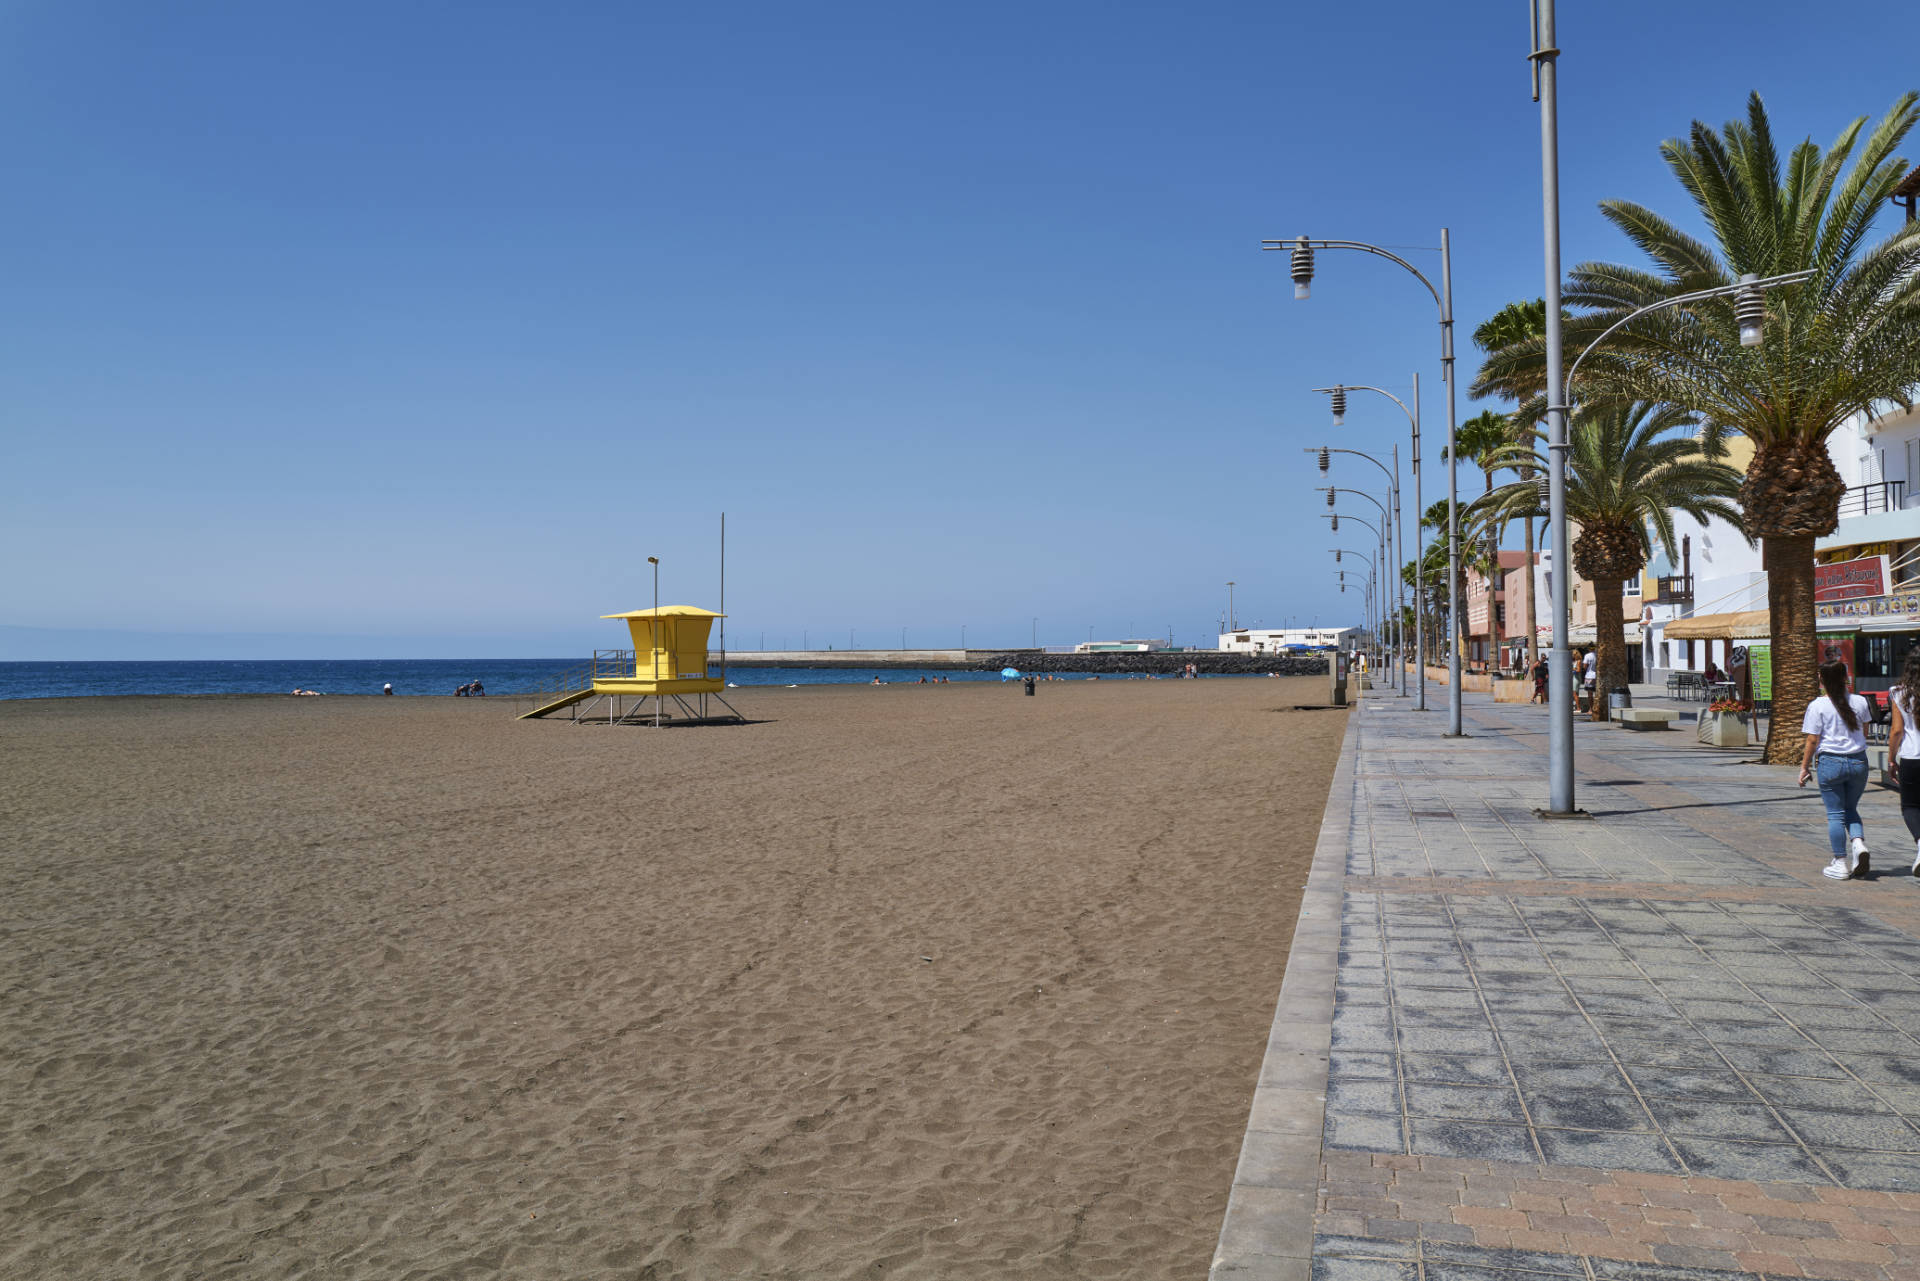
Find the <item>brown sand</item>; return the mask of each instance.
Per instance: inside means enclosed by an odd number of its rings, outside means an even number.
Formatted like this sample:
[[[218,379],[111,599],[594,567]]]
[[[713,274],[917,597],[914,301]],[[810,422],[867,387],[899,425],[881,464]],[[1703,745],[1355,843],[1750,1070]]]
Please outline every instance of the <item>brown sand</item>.
[[[1321,679],[1044,684],[1034,699],[1002,685],[737,691],[752,727],[663,730],[514,722],[501,699],[112,699],[0,704],[0,875],[7,915],[0,939],[0,1274],[9,1277],[1202,1277],[1211,1257],[1345,713],[1280,710],[1321,697]]]

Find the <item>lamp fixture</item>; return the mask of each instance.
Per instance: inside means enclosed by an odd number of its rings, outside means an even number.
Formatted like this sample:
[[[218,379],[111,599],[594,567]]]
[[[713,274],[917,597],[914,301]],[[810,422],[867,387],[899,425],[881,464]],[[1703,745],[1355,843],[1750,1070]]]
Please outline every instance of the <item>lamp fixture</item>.
[[[1741,275],[1741,287],[1735,297],[1735,315],[1739,330],[1740,344],[1744,347],[1756,347],[1762,345],[1764,338],[1765,304],[1761,292],[1755,285],[1758,278],[1753,272]]]
[[[1296,301],[1310,298],[1310,288],[1314,273],[1314,252],[1304,235],[1297,239],[1290,255],[1291,275],[1295,287],[1294,294]]]

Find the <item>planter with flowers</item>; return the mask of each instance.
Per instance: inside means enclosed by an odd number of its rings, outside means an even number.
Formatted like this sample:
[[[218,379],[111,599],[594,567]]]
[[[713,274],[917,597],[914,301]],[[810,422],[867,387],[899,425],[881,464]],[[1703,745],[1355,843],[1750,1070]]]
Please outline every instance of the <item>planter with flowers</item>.
[[[1742,748],[1748,746],[1750,705],[1740,700],[1721,699],[1713,701],[1700,716],[1698,731],[1698,741],[1717,747]]]

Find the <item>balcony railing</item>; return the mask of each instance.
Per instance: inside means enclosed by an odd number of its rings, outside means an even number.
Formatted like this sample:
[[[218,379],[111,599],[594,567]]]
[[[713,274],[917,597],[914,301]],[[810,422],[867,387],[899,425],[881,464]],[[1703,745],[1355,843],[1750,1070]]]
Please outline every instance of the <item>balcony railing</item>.
[[[1693,599],[1693,583],[1690,575],[1657,577],[1657,592],[1650,603],[1691,603]]]
[[[1883,481],[1872,484],[1848,488],[1844,493],[1838,506],[1838,515],[1843,518],[1900,510],[1903,505],[1905,481]]]

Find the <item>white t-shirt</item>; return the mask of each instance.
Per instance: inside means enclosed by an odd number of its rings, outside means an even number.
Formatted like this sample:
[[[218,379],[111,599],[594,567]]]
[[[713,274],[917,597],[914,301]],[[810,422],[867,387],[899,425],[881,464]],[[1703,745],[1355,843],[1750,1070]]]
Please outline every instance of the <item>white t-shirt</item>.
[[[1909,759],[1920,758],[1920,727],[1915,724],[1914,709],[1909,705],[1903,689],[1896,688],[1890,695],[1891,702],[1900,709],[1903,720],[1903,736],[1896,755],[1896,759]]]
[[[1847,697],[1859,728],[1850,731],[1829,697],[1822,695],[1809,705],[1803,719],[1802,734],[1819,736],[1817,752],[1860,756],[1866,752],[1865,728],[1869,720],[1868,701],[1857,693]]]

